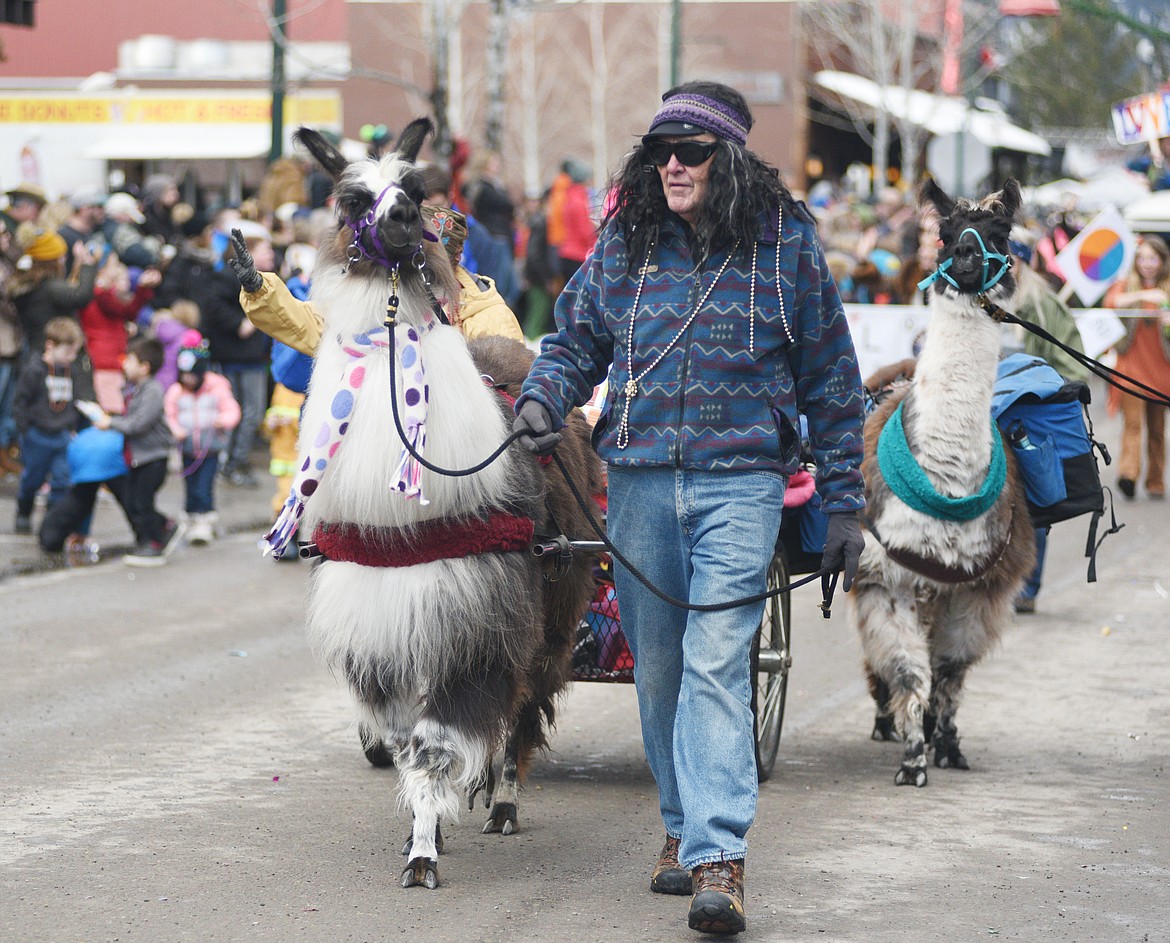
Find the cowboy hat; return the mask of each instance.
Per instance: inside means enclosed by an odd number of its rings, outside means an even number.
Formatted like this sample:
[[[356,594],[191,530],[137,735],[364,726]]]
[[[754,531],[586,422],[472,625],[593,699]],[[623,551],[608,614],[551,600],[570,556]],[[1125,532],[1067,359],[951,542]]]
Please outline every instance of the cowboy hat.
[[[32,183],[20,183],[15,187],[6,191],[5,194],[11,202],[23,199],[35,202],[41,205],[47,204],[47,199],[44,189],[37,185]]]

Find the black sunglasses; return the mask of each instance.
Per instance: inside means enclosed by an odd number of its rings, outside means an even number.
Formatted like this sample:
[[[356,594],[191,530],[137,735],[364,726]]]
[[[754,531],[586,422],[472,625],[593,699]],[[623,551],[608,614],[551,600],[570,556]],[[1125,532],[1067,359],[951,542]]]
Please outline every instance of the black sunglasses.
[[[700,142],[690,141],[672,142],[661,140],[651,140],[644,143],[645,154],[654,166],[662,167],[669,163],[673,154],[681,164],[687,167],[694,167],[703,164],[714,154],[718,147],[718,142]]]

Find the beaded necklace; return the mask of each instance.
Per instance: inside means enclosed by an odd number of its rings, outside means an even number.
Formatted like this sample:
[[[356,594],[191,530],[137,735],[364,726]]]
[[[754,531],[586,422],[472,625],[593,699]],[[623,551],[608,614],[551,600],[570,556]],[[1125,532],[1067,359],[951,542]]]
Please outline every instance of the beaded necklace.
[[[639,384],[651,370],[659,364],[687,330],[713,291],[741,243],[738,239],[711,283],[685,322],[653,361],[635,376],[633,363],[635,322],[640,306],[640,300],[655,245],[654,241],[650,244],[641,270],[627,333],[627,359],[630,377],[623,388],[624,401],[616,442],[618,448],[623,449],[629,444],[628,424],[630,405],[637,393]],[[781,321],[785,333],[790,343],[795,343],[787,321],[781,288],[780,271],[780,253],[782,214],[783,210],[781,205],[778,217],[776,254],[775,258],[777,295],[779,300]],[[754,353],[754,338],[756,271],[758,242],[753,242],[749,305],[749,349]]]
[[[637,375],[633,376],[633,351],[634,327],[639,308],[641,295],[655,244],[651,242],[642,268],[630,319],[627,336],[627,356],[631,377],[627,381],[624,388],[625,400],[617,438],[617,448],[625,448],[628,443],[628,418],[631,401],[637,392],[638,385],[652,369],[659,364],[687,330],[704,305],[722,276],[740,244],[738,239],[721,266],[715,277],[686,320],[666,346],[662,349],[656,358]]]

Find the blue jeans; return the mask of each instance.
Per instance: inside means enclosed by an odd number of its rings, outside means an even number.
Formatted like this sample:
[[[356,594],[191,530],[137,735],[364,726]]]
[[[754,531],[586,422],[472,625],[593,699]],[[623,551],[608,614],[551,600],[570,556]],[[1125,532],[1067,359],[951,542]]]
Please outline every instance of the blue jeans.
[[[53,433],[47,433],[30,426],[21,436],[21,457],[23,468],[20,478],[18,494],[18,512],[25,517],[31,512],[37,491],[47,479],[50,484],[49,504],[55,504],[69,490],[71,479],[67,450],[73,433],[69,430]]]
[[[661,812],[667,833],[682,840],[678,859],[685,870],[710,861],[743,858],[746,851],[745,836],[754,819],[758,792],[750,685],[750,649],[762,618],[763,602],[716,612],[688,612],[658,599],[619,564],[615,573],[622,626],[635,659],[635,677],[646,756],[658,786]],[[786,478],[773,472],[709,472],[662,467],[624,468],[609,466],[608,531],[616,546],[654,585],[675,598],[703,604],[723,602],[763,592],[779,529]]]
[[[17,358],[0,358],[0,448],[7,448],[17,443],[18,435],[16,424],[13,414],[14,397],[17,381],[17,370],[18,362]]]
[[[232,433],[226,461],[227,469],[248,468],[252,449],[267,406],[268,398],[267,386],[269,369],[267,363],[222,363],[221,372],[230,382],[233,395],[241,407],[241,420]]]
[[[218,455],[212,451],[200,457],[192,453],[184,452],[182,456],[185,491],[185,511],[189,514],[209,513],[215,510],[214,493],[215,481],[218,464]]]
[[[1036,559],[1034,567],[1024,585],[1021,595],[1027,598],[1036,599],[1041,586],[1049,527],[1035,528],[1036,554]]]

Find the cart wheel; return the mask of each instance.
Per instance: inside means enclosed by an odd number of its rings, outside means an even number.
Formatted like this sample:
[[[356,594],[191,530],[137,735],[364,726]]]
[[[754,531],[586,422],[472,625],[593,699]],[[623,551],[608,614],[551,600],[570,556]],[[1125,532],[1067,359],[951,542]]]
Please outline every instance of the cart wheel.
[[[791,607],[790,592],[766,599],[760,630],[753,642],[751,657],[751,672],[756,760],[759,782],[766,781],[772,773],[780,741],[789,673],[792,661],[790,645]],[[788,584],[790,580],[787,563],[783,552],[778,552],[770,563],[767,575],[767,587],[769,591]]]

